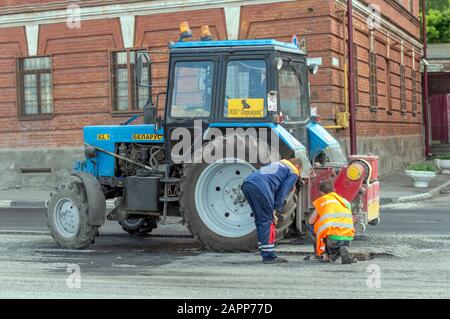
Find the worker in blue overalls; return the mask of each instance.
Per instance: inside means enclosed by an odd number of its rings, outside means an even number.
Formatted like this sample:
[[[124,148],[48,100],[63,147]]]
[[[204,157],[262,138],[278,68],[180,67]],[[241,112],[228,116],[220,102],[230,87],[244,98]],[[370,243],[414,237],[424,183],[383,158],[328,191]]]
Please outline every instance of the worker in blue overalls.
[[[258,240],[258,247],[264,263],[270,264],[287,262],[287,260],[276,256],[275,251],[275,235],[277,219],[277,212],[282,212],[285,200],[290,191],[292,191],[300,175],[302,165],[300,159],[292,158],[292,159],[275,162],[265,166],[249,175],[245,180],[242,186],[242,191],[250,206],[254,215]]]

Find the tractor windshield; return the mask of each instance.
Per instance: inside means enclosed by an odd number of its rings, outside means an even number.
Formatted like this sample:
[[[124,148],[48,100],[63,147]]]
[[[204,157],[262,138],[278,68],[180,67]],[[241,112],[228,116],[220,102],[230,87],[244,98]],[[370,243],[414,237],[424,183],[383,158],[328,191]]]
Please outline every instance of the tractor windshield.
[[[279,71],[279,96],[281,109],[285,122],[304,122],[308,117],[307,109],[308,105],[306,89],[306,80],[305,73],[300,69],[303,64],[289,61],[285,61],[282,67]]]
[[[266,68],[266,60],[231,60],[227,63],[226,74],[226,86],[224,104],[224,117],[231,118],[264,118],[266,115],[267,77]]]
[[[174,118],[205,118],[209,117],[211,112],[214,63],[211,61],[194,61],[190,62],[177,62],[175,66],[174,86],[173,90],[170,116]]]

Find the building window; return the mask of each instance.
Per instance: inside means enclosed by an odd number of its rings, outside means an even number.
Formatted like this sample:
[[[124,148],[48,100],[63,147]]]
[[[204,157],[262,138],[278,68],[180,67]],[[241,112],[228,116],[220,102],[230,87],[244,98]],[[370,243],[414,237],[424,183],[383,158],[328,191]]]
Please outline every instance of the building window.
[[[415,116],[417,113],[418,106],[417,103],[417,74],[415,70],[412,70],[411,76],[412,80],[412,114]]]
[[[409,0],[408,2],[409,6],[409,10],[413,15],[414,13],[414,2],[413,0]]]
[[[31,58],[23,58],[17,60],[17,81],[19,113],[21,117],[37,116],[53,114],[52,81],[51,57],[33,57]]]
[[[392,99],[391,79],[391,63],[390,59],[387,58],[386,61],[386,87],[387,109],[387,113],[389,114],[393,114]]]
[[[370,109],[373,113],[377,111],[378,102],[377,85],[377,57],[376,52],[370,51],[369,52],[369,74],[370,96]]]
[[[121,51],[113,52],[111,57],[112,61],[111,74],[112,72],[112,98],[113,112],[127,112],[131,111],[142,110],[149,99],[151,90],[150,88],[138,87],[134,77],[134,67],[139,50],[128,50],[126,51]],[[142,78],[143,82],[147,82],[150,71],[150,66],[145,63],[142,73]]]
[[[405,69],[405,65],[400,65],[400,94],[401,110],[401,114],[406,114],[407,110],[406,101],[406,82]]]

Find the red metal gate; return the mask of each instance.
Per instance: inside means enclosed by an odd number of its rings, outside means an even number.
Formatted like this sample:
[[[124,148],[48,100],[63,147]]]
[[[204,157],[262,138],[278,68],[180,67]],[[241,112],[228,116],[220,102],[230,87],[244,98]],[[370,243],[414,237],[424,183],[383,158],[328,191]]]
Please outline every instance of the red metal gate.
[[[449,141],[449,120],[448,118],[449,114],[448,109],[450,106],[450,96],[446,94],[444,95],[435,95],[430,98],[431,121],[432,137],[432,141],[439,141],[444,144],[447,144]]]

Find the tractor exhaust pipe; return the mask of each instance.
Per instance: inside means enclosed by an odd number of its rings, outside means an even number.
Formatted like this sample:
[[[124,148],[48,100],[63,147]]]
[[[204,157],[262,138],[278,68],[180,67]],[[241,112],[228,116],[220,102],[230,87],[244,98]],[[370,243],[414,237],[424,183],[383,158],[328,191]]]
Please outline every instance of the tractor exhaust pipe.
[[[154,124],[156,123],[157,113],[157,107],[151,103],[150,98],[149,100],[143,108],[143,112],[144,124]]]

